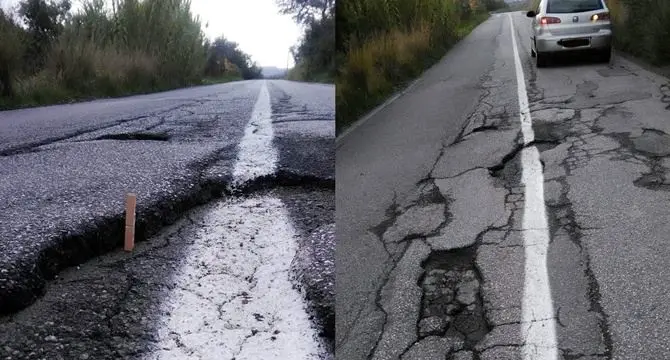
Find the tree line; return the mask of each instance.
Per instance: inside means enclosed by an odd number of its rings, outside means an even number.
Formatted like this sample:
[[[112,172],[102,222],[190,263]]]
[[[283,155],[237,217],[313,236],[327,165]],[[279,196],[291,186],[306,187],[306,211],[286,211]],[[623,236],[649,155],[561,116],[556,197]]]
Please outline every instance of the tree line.
[[[336,74],[336,52],[334,46],[336,36],[335,25],[335,0],[276,0],[282,14],[292,15],[297,23],[303,27],[303,35],[299,43],[291,50],[296,66],[289,72],[289,78],[296,80],[319,81],[332,82]]]
[[[73,12],[71,0],[21,0],[13,13],[0,9],[0,106],[4,108],[63,101],[74,98],[110,96],[167,89],[203,83],[204,78],[212,82],[230,79],[249,79],[261,77],[261,71],[236,44],[222,36],[210,42],[204,35],[200,19],[192,14],[189,0],[85,0],[80,10]]]
[[[338,131],[385,98],[405,82],[414,78],[444,55],[449,47],[469,33],[472,28],[487,18],[489,12],[507,7],[503,0],[340,0],[337,7],[336,23],[337,31],[336,46],[338,66],[336,79],[336,111]]]

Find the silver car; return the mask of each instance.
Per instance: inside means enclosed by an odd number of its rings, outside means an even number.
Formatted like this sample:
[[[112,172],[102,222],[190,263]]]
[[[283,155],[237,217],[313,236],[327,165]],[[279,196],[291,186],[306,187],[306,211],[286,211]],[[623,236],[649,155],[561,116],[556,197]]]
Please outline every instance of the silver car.
[[[612,41],[612,28],[609,10],[604,0],[542,0],[537,10],[528,12],[526,16],[533,18],[531,36],[531,55],[536,58],[538,67],[546,66],[548,57],[553,53],[588,50],[597,52],[602,61],[609,62],[611,57]]]

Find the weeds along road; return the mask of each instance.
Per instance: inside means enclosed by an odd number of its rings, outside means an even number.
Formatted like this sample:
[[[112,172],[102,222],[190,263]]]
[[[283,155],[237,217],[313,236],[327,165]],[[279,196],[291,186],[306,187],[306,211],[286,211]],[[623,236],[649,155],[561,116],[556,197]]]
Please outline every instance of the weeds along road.
[[[668,219],[670,144],[670,82],[616,56],[611,64],[595,63],[586,58],[559,60],[549,68],[537,69],[530,55],[529,22],[522,13],[494,15],[454,48],[441,62],[428,71],[409,91],[337,141],[336,354],[341,359],[670,359],[670,324]]]
[[[334,86],[276,80],[239,82],[110,100],[0,112],[0,230],[0,358],[5,359],[191,359],[282,359],[289,358],[322,359],[332,357],[334,262]],[[120,251],[124,228],[124,199],[127,192],[137,193],[137,247],[131,254]]]

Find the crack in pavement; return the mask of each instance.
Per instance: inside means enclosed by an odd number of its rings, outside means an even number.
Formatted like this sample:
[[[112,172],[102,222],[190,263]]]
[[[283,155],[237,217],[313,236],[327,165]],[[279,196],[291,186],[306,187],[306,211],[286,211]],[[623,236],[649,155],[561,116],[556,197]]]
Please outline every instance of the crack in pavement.
[[[134,253],[111,253],[75,269],[66,270],[50,287],[45,296],[28,310],[0,319],[0,342],[7,344],[0,351],[17,359],[43,357],[57,359],[86,357],[95,358],[122,358],[145,356],[149,358],[161,350],[160,331],[156,332],[153,323],[162,323],[157,318],[167,313],[158,306],[168,293],[178,292],[204,305],[193,312],[188,309],[188,318],[193,319],[192,313],[199,313],[205,322],[182,323],[164,335],[186,354],[198,354],[203,346],[193,343],[197,332],[207,333],[208,329],[217,328],[216,321],[223,321],[236,333],[244,329],[239,327],[241,317],[230,318],[236,311],[231,311],[232,307],[242,306],[249,307],[267,296],[258,295],[254,289],[265,289],[266,285],[261,286],[258,279],[288,279],[288,270],[265,269],[263,274],[258,273],[263,260],[245,261],[238,256],[244,251],[248,254],[244,259],[259,251],[276,252],[273,247],[260,244],[259,249],[252,249],[253,242],[259,240],[258,227],[245,232],[251,242],[240,245],[239,236],[228,234],[221,237],[207,229],[207,224],[225,229],[242,226],[229,216],[207,215],[214,205],[209,205],[190,214],[163,232],[153,241],[138,243]],[[281,347],[296,334],[294,326],[298,318],[292,317],[292,326],[280,321],[278,311],[258,311],[248,307],[250,330],[257,330],[256,339],[246,338],[241,344],[242,355],[233,355],[241,360],[260,347],[259,342]],[[205,241],[227,242],[226,256],[238,259],[218,262],[217,270],[202,266],[202,261],[209,261],[206,256],[191,263],[191,281],[181,282],[171,279],[170,273],[188,262],[184,250],[192,248],[196,237],[204,237]],[[225,278],[237,278],[236,282],[244,286],[244,292],[225,285],[211,293],[206,287],[207,282]],[[265,192],[293,192],[293,189],[276,189],[242,198],[238,201],[262,200]],[[84,293],[71,296],[73,289],[90,289],[96,293],[95,297]],[[236,270],[235,262],[253,265],[249,272]],[[44,331],[34,317],[54,320],[51,325],[44,325]],[[310,336],[300,336],[300,342],[290,341],[291,346],[299,346]],[[213,247],[211,242],[205,250],[211,255]],[[30,328],[21,329],[22,324],[31,324]],[[168,310],[167,314],[175,315],[175,310]],[[326,359],[315,353],[313,358]],[[230,296],[217,296],[231,291]],[[59,337],[51,341],[51,333]],[[230,346],[236,346],[234,342],[225,342]],[[216,312],[209,316],[209,308]],[[265,301],[276,301],[276,296]],[[69,326],[72,330],[59,330]],[[91,317],[93,326],[86,320]]]
[[[36,149],[43,146],[61,142],[76,138],[83,135],[92,133],[130,123],[150,118],[163,118],[166,114],[183,109],[184,108],[193,105],[193,103],[184,103],[179,105],[153,112],[148,112],[144,114],[123,119],[111,121],[105,125],[91,127],[69,133],[61,136],[53,137],[38,141],[31,142],[11,147],[0,151],[0,157],[7,157],[36,151]],[[144,130],[150,130],[150,127]]]

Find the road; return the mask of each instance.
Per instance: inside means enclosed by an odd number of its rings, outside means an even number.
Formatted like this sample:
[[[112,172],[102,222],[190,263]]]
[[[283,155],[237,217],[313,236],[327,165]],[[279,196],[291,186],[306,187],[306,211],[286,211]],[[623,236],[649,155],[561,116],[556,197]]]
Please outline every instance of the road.
[[[396,100],[386,105],[336,142],[336,218],[338,243],[336,253],[336,354],[342,359],[670,359],[670,324],[667,232],[670,148],[670,82],[616,55],[610,64],[597,63],[586,57],[559,58],[548,68],[537,69],[530,55],[529,20],[517,13],[496,14],[478,27]]]
[[[0,112],[0,196],[3,206],[0,223],[0,359],[109,359],[118,358],[153,359],[284,358],[324,359],[332,357],[334,222],[334,86],[277,81],[246,81],[85,103]],[[137,247],[131,254],[121,251],[124,227],[124,199],[127,192],[137,193]],[[321,266],[312,266],[313,259],[321,259]]]

